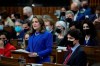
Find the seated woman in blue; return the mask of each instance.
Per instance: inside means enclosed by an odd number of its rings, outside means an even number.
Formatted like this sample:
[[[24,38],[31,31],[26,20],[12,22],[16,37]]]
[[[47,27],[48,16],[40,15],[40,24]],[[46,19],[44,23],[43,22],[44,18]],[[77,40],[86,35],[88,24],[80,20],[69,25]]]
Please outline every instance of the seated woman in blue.
[[[28,41],[28,45],[26,49],[26,50],[30,52],[29,57],[37,57],[38,55],[39,58],[37,62],[37,63],[50,62],[50,58],[49,55],[50,55],[52,51],[53,39],[52,34],[50,32],[46,32],[45,29],[44,22],[42,18],[38,16],[34,16],[32,20],[32,28],[33,32],[32,30],[32,35],[30,36]]]
[[[83,36],[83,43],[82,44],[86,46],[97,46],[97,41],[96,37],[97,33],[96,35],[96,30],[93,24],[94,23],[89,22],[88,20],[84,20],[82,24],[82,28],[81,28]]]

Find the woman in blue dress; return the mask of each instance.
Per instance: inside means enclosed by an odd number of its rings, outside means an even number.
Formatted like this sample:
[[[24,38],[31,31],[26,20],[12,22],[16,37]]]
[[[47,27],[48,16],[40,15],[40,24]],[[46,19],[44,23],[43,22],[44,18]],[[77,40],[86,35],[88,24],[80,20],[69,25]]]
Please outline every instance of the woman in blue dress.
[[[38,16],[34,16],[32,22],[32,31],[33,29],[32,34],[30,37],[28,41],[28,45],[26,49],[26,50],[30,52],[29,57],[37,57],[38,55],[39,58],[37,62],[37,63],[50,62],[50,57],[49,57],[52,51],[53,39],[52,34],[49,32],[45,31],[45,29],[44,22],[42,18]]]

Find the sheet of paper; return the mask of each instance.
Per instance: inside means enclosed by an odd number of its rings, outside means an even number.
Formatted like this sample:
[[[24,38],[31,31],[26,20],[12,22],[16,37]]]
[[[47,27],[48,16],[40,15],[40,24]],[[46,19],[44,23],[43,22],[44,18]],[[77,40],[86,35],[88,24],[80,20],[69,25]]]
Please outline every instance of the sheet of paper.
[[[27,51],[22,49],[17,49],[19,50],[13,50],[17,52],[29,53],[31,53]]]
[[[66,47],[64,47],[58,46],[57,50],[66,50]]]
[[[44,66],[41,64],[32,64],[32,66]]]

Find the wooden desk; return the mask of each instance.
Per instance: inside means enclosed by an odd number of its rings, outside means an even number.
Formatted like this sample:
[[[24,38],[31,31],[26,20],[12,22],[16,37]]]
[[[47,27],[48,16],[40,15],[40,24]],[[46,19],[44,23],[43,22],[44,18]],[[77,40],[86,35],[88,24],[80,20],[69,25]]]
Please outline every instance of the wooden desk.
[[[50,63],[43,63],[43,66],[69,66],[67,65],[60,64]]]
[[[24,60],[11,58],[3,57],[1,55],[0,60],[0,66],[24,66],[24,62],[26,62]]]
[[[95,63],[96,63],[100,62],[100,47],[96,46],[82,46],[82,47],[87,55],[87,59],[90,66]]]
[[[50,63],[44,63],[42,64],[37,65],[39,64],[36,65],[36,66],[69,66],[67,65],[60,64]],[[32,66],[32,64],[25,64],[25,66]],[[34,65],[34,66],[35,66],[35,65]]]
[[[12,51],[11,57],[12,56],[14,58],[22,58],[26,59],[26,63],[36,63],[38,59],[38,57],[30,57],[29,58],[28,53],[18,52]]]

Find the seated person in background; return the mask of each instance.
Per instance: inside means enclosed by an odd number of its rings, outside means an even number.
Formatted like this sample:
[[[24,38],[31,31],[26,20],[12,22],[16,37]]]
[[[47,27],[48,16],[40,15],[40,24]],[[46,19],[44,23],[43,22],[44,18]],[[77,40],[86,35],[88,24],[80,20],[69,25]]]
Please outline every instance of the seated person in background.
[[[96,38],[96,30],[93,24],[94,23],[89,22],[88,20],[84,20],[81,27],[82,27],[81,30],[82,30],[83,38],[83,43],[80,43],[87,46],[96,46],[97,43]]]
[[[25,40],[28,40],[30,36],[27,32],[24,37]]]
[[[50,62],[50,56],[48,55],[50,55],[52,51],[53,41],[53,37],[51,33],[47,31],[45,31],[45,27],[44,22],[42,18],[38,16],[34,16],[32,22],[32,26],[33,32],[28,41],[28,45],[26,49],[26,50],[30,52],[29,57],[38,57],[39,59],[38,58],[37,63]]]
[[[6,56],[7,57],[11,57],[11,50],[15,50],[16,48],[12,45],[9,43],[9,38],[8,38],[6,33],[0,33],[0,55]]]
[[[92,22],[93,22],[97,21],[100,16],[100,6],[97,6],[96,9],[95,14],[89,16],[89,20]]]
[[[13,26],[14,28],[14,23],[9,16],[7,12],[8,11],[4,11],[1,13],[2,21],[4,22],[4,26]]]
[[[29,23],[31,23],[33,18],[33,14],[32,9],[30,6],[25,6],[23,9],[23,14],[24,20],[29,20]]]
[[[60,12],[59,21],[65,21],[65,17],[66,7],[62,7],[60,11],[62,12]]]
[[[4,30],[4,26],[2,22],[0,22],[0,33],[4,32],[8,34],[10,36],[8,36],[10,39],[11,35],[8,31]]]
[[[13,39],[17,36],[15,36],[16,34],[13,27],[5,27],[1,21],[0,24],[0,33],[2,33],[3,32],[8,34],[9,39]],[[4,28],[8,28],[9,29],[10,28],[12,30],[8,30]]]
[[[20,20],[16,20],[15,25],[16,38],[17,39],[18,39],[22,40],[24,37],[24,33],[22,25],[24,23]]]
[[[81,47],[79,41],[81,38],[81,32],[77,29],[72,29],[74,30],[69,30],[67,36],[66,35],[67,39],[66,38],[67,44],[66,42],[67,46],[67,49],[68,51],[65,56],[63,64],[65,65],[74,66],[86,66],[87,62],[86,54],[85,53]]]
[[[54,23],[53,19],[49,18],[45,18],[44,21],[45,26],[46,30],[47,31],[53,34],[53,41],[54,43],[56,39],[56,35],[54,33],[54,29],[53,31],[54,27]]]
[[[18,13],[13,13],[12,15],[11,13],[11,18],[14,23],[15,23],[16,20],[20,19],[20,14]]]
[[[26,33],[24,37],[25,43],[26,48],[27,47],[29,38],[30,36],[30,34]]]
[[[74,14],[71,10],[67,10],[69,11],[66,11],[65,15],[66,19],[65,20],[67,27],[68,29],[69,27],[69,25],[72,24],[73,20],[74,22]]]
[[[80,22],[81,21],[85,19],[85,17],[84,12],[81,12],[80,9],[80,3],[74,2],[71,4],[71,9],[70,9],[74,14],[74,21]]]
[[[57,43],[58,47],[60,42],[62,39],[63,39],[67,32],[66,25],[67,24],[63,21],[57,21],[55,25],[55,31],[56,39],[55,43]]]
[[[30,33],[31,31],[30,26],[31,28],[30,22],[29,24],[28,20],[25,20],[22,26],[23,28],[23,32],[26,33]]]
[[[80,11],[82,11],[85,15],[86,18],[88,15],[88,18],[90,14],[91,16],[91,12],[92,12],[90,7],[89,6],[88,0],[82,0],[81,2],[81,6]]]

